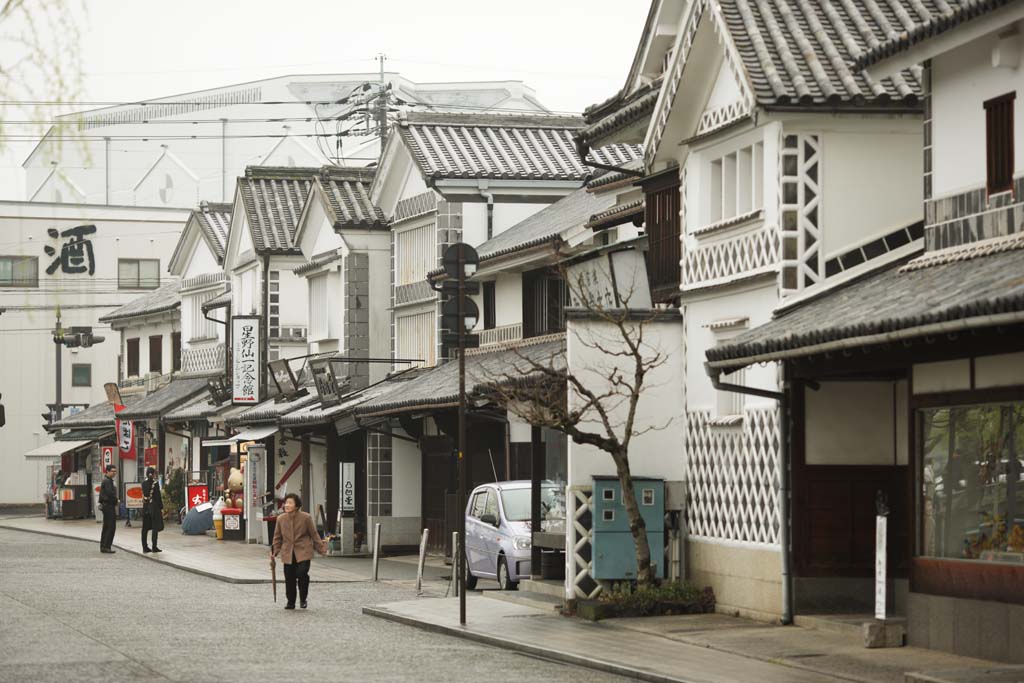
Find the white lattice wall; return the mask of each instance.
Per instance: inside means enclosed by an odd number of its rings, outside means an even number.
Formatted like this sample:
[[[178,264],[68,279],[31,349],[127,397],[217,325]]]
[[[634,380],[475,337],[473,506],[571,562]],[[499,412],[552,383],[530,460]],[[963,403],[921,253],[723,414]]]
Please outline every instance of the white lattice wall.
[[[765,226],[756,230],[728,239],[690,248],[686,251],[684,261],[684,289],[709,286],[724,281],[774,268],[780,257],[780,243],[778,231],[772,226]]]
[[[588,486],[568,486],[567,493],[569,529],[566,583],[566,599],[584,599],[597,597],[602,592],[602,585],[592,578],[592,488]]]
[[[687,521],[689,534],[694,537],[764,545],[777,545],[779,529],[778,491],[779,443],[778,409],[773,408],[749,408],[745,411],[741,429],[712,426],[712,414],[708,411],[690,411],[687,417],[689,503],[687,507]]]
[[[822,220],[821,191],[822,183],[821,144],[819,136],[812,134],[785,134],[781,156],[782,220],[783,260],[782,277],[782,289],[786,292],[799,291],[824,279],[824,260],[821,256],[821,232]]]

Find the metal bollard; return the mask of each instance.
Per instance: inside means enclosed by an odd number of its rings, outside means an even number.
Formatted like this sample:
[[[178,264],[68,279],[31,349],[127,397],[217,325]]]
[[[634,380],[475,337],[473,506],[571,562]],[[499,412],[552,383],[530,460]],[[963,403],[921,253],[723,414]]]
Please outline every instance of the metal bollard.
[[[429,529],[423,529],[420,546],[419,553],[417,575],[417,582],[416,587],[418,594],[422,594],[422,585],[425,561],[425,558],[429,535]]]
[[[458,540],[458,532],[453,532],[452,537],[452,571],[450,585],[452,588],[451,592],[454,598],[459,596],[459,586],[457,574],[458,568],[459,547]]]
[[[378,581],[379,573],[379,559],[381,543],[381,523],[375,523],[374,528],[373,553],[372,568],[372,579],[374,582]]]

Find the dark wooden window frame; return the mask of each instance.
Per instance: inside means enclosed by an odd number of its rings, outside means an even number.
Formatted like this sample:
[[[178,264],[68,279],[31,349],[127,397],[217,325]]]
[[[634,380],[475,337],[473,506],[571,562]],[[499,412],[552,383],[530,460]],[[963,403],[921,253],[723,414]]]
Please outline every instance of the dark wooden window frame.
[[[1014,101],[1017,93],[1011,92],[984,102],[986,125],[986,185],[988,194],[992,195],[1013,190],[1014,156]]]
[[[528,338],[565,331],[565,309],[569,304],[569,290],[557,269],[545,268],[523,273],[522,297],[523,305],[523,338]]]
[[[163,374],[163,365],[162,361],[163,349],[163,335],[152,335],[148,337],[149,348],[148,367],[150,373]]]
[[[92,387],[92,382],[91,363],[73,363],[71,375],[73,387]],[[83,382],[76,381],[76,375],[75,371],[85,368],[88,372],[88,381]]]
[[[139,376],[140,368],[140,338],[130,338],[126,340],[126,348],[125,352],[126,360],[126,377],[135,377]]]
[[[496,328],[496,281],[483,281],[482,286],[483,320],[484,328],[488,330]]]
[[[678,300],[681,277],[681,206],[679,169],[674,167],[646,179],[640,183],[645,195],[645,227],[648,238],[647,262],[648,276],[654,299],[661,302]]]
[[[181,370],[181,332],[174,332],[172,335],[172,371],[176,372]]]

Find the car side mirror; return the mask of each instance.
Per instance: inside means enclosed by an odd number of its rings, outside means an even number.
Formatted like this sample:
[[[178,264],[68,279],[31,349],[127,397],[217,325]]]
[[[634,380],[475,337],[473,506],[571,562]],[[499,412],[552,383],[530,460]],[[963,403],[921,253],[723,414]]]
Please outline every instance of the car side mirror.
[[[481,515],[480,520],[482,522],[496,527],[498,526],[498,522],[495,516],[491,514],[488,513]]]

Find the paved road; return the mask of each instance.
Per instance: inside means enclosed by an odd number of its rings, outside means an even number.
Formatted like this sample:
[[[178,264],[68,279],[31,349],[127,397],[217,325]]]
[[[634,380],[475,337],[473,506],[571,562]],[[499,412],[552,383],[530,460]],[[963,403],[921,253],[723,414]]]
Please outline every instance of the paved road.
[[[269,586],[229,584],[191,574],[122,552],[112,556],[99,555],[94,544],[0,529],[0,681],[190,681],[203,680],[236,681],[262,680],[293,681],[493,681],[621,681],[625,679],[486,647],[361,615],[361,606],[414,597],[406,584],[382,583],[314,584],[308,610],[283,611],[283,585],[277,606],[272,602]]]

